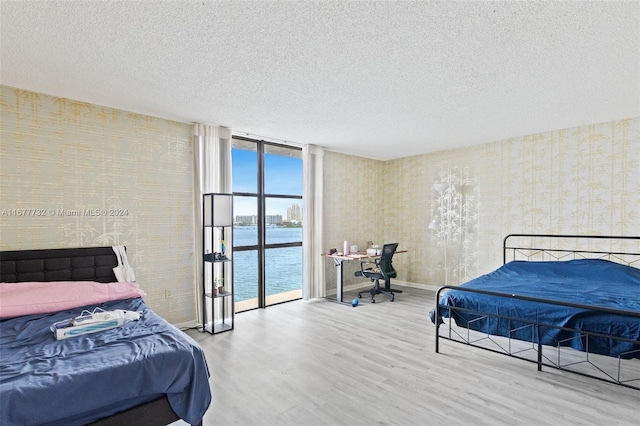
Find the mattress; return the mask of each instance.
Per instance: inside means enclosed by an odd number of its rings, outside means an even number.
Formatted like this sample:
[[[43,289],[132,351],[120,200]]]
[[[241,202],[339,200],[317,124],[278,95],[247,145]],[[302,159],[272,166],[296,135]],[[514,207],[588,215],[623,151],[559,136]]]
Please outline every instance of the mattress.
[[[451,316],[457,325],[490,334],[555,346],[569,346],[575,349],[589,352],[624,358],[640,358],[640,269],[600,259],[579,259],[567,261],[537,262],[513,261],[488,274],[481,276],[445,293],[439,300],[440,312],[443,317]],[[462,289],[476,289],[500,294],[483,294],[467,291]],[[520,300],[513,295],[543,300]],[[435,312],[431,311],[431,320],[435,322]],[[585,338],[585,333],[590,334],[589,339]]]
[[[165,393],[174,412],[190,424],[199,424],[211,401],[208,369],[204,353],[195,341],[149,309],[141,298],[130,298],[125,300],[110,301],[97,305],[106,310],[122,309],[143,312],[142,318],[113,329],[56,341],[50,328],[53,323],[77,316],[84,309],[94,309],[94,305],[44,314],[26,315],[0,320],[0,425],[85,424],[157,398]]]

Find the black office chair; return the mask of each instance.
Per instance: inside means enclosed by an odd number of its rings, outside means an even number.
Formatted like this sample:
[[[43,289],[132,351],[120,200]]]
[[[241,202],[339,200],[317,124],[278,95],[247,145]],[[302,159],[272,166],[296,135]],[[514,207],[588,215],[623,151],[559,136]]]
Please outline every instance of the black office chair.
[[[372,261],[369,260],[361,261],[361,267],[360,271],[356,271],[354,275],[368,278],[375,283],[371,289],[359,292],[357,297],[361,298],[363,293],[370,293],[371,297],[371,303],[375,303],[375,295],[380,294],[385,294],[393,303],[394,299],[394,293],[402,293],[402,291],[392,289],[390,283],[392,278],[396,277],[397,273],[392,264],[392,259],[399,244],[397,243],[383,245],[381,257]],[[384,280],[385,284],[383,289],[380,286],[379,280]],[[365,268],[368,263],[372,267]]]

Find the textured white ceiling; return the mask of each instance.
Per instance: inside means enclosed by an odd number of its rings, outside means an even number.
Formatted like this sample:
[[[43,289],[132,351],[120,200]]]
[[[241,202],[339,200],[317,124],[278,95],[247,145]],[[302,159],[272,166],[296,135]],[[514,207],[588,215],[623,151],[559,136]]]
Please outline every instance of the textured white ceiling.
[[[391,159],[493,141],[517,136],[640,115],[640,1],[517,1],[500,2],[478,1],[128,1],[0,1],[0,82],[6,85],[180,121],[224,125],[241,132],[299,143],[317,144],[336,151],[377,159]]]

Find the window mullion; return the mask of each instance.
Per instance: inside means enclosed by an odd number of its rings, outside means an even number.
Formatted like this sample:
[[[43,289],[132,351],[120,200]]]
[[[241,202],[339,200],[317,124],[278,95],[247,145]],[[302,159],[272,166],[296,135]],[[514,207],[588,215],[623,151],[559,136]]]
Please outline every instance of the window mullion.
[[[258,143],[257,150],[257,159],[258,163],[257,167],[258,175],[257,177],[258,181],[258,239],[258,275],[259,283],[258,287],[259,291],[258,298],[258,308],[266,308],[265,263],[265,244],[266,240],[265,229],[265,207],[264,184],[264,143]]]

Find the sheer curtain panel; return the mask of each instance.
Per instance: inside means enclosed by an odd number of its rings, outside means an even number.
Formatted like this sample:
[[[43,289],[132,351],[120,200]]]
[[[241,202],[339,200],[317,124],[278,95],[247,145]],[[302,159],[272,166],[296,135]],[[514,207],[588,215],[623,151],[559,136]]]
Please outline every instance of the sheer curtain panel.
[[[321,255],[323,251],[323,156],[324,152],[322,148],[314,145],[304,145],[302,150],[303,158],[303,276],[302,297],[306,300],[325,296],[324,264]]]

